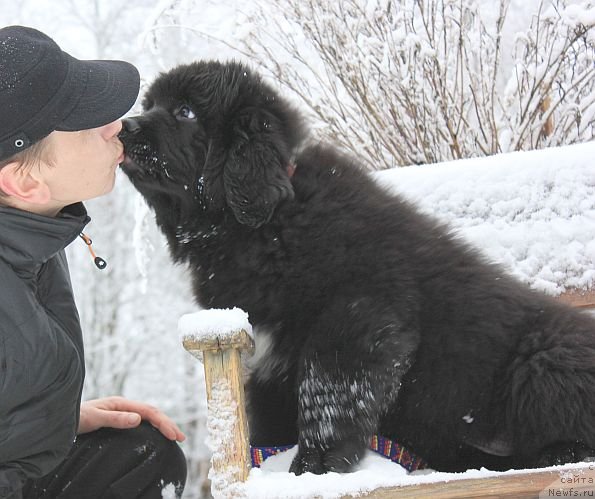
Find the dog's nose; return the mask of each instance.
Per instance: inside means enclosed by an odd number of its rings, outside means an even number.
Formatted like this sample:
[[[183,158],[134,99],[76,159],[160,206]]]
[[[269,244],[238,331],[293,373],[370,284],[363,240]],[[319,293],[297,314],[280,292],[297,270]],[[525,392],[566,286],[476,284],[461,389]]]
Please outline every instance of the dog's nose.
[[[123,126],[124,131],[134,134],[134,133],[138,133],[141,129],[140,125],[136,119],[132,118],[127,118],[122,120]]]

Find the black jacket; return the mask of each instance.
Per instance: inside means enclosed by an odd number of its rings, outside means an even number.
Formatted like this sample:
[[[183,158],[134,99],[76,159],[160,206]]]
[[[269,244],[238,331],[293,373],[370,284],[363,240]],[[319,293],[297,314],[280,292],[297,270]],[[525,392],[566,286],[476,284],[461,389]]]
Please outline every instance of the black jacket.
[[[6,207],[0,207],[0,497],[20,498],[22,484],[28,478],[36,478],[47,474],[61,462],[71,447],[78,427],[81,396],[84,376],[83,344],[78,313],[74,301],[64,248],[73,241],[90,219],[81,203],[66,208],[57,218],[46,217]]]

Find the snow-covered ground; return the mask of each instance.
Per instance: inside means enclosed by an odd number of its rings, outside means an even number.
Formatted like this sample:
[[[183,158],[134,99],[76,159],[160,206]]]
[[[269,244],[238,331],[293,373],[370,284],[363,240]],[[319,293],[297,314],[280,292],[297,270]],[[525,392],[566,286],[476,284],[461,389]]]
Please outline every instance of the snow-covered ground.
[[[382,185],[401,193],[428,213],[433,214],[452,226],[454,231],[482,250],[488,258],[501,263],[520,279],[537,289],[553,295],[569,289],[592,289],[595,285],[595,141],[585,144],[532,152],[515,153],[435,165],[397,169],[373,174]],[[241,495],[256,498],[333,498],[348,494],[359,494],[380,487],[428,483],[466,478],[483,478],[502,474],[485,470],[473,470],[457,474],[439,473],[426,470],[407,474],[404,468],[370,451],[356,472],[349,474],[330,473],[320,476],[309,474],[298,476],[288,473],[296,448],[267,459],[260,469],[253,469],[246,484],[231,486],[229,498]],[[244,323],[245,319],[236,309],[227,315],[209,315],[216,322],[196,320],[199,316],[188,316],[180,323],[180,332],[185,335],[207,328],[209,334],[227,329],[218,325],[220,321]],[[560,487],[562,481],[558,480],[551,486]],[[224,488],[218,491],[225,496]]]

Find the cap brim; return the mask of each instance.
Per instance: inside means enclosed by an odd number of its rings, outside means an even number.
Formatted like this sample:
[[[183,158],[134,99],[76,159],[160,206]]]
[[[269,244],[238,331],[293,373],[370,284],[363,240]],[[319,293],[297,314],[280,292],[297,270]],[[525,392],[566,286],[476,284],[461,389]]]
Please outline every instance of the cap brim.
[[[140,77],[136,67],[124,61],[82,61],[71,57],[76,78],[86,82],[85,87],[77,103],[55,129],[61,131],[75,131],[96,128],[112,122],[126,114],[134,104],[138,96],[140,85]]]

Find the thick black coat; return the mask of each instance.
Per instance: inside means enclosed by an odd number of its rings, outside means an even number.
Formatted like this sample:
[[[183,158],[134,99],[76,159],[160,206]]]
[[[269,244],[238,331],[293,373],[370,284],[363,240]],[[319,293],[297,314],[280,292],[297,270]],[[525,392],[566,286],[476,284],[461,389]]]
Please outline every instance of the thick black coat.
[[[299,442],[299,452],[291,467],[296,472],[349,471],[360,458],[371,435],[377,432],[407,444],[438,470],[456,470],[484,466],[499,469],[540,465],[586,457],[595,445],[595,321],[528,290],[399,197],[382,189],[360,168],[356,157],[346,157],[327,144],[307,146],[301,117],[250,69],[237,63],[199,62],[179,67],[157,78],[146,94],[143,115],[127,121],[122,137],[127,150],[124,171],[155,211],[157,221],[166,236],[174,259],[189,264],[198,302],[205,307],[225,308],[237,306],[247,311],[255,328],[257,351],[250,364],[252,372],[247,384],[251,441],[259,446]]]
[[[75,239],[90,219],[81,203],[67,208],[57,217],[46,217],[7,207],[0,208],[0,497],[21,497],[20,490],[27,479],[38,478],[52,471],[64,458],[72,446],[78,426],[80,405],[84,374],[83,343],[78,314],[74,301],[64,248]]]

